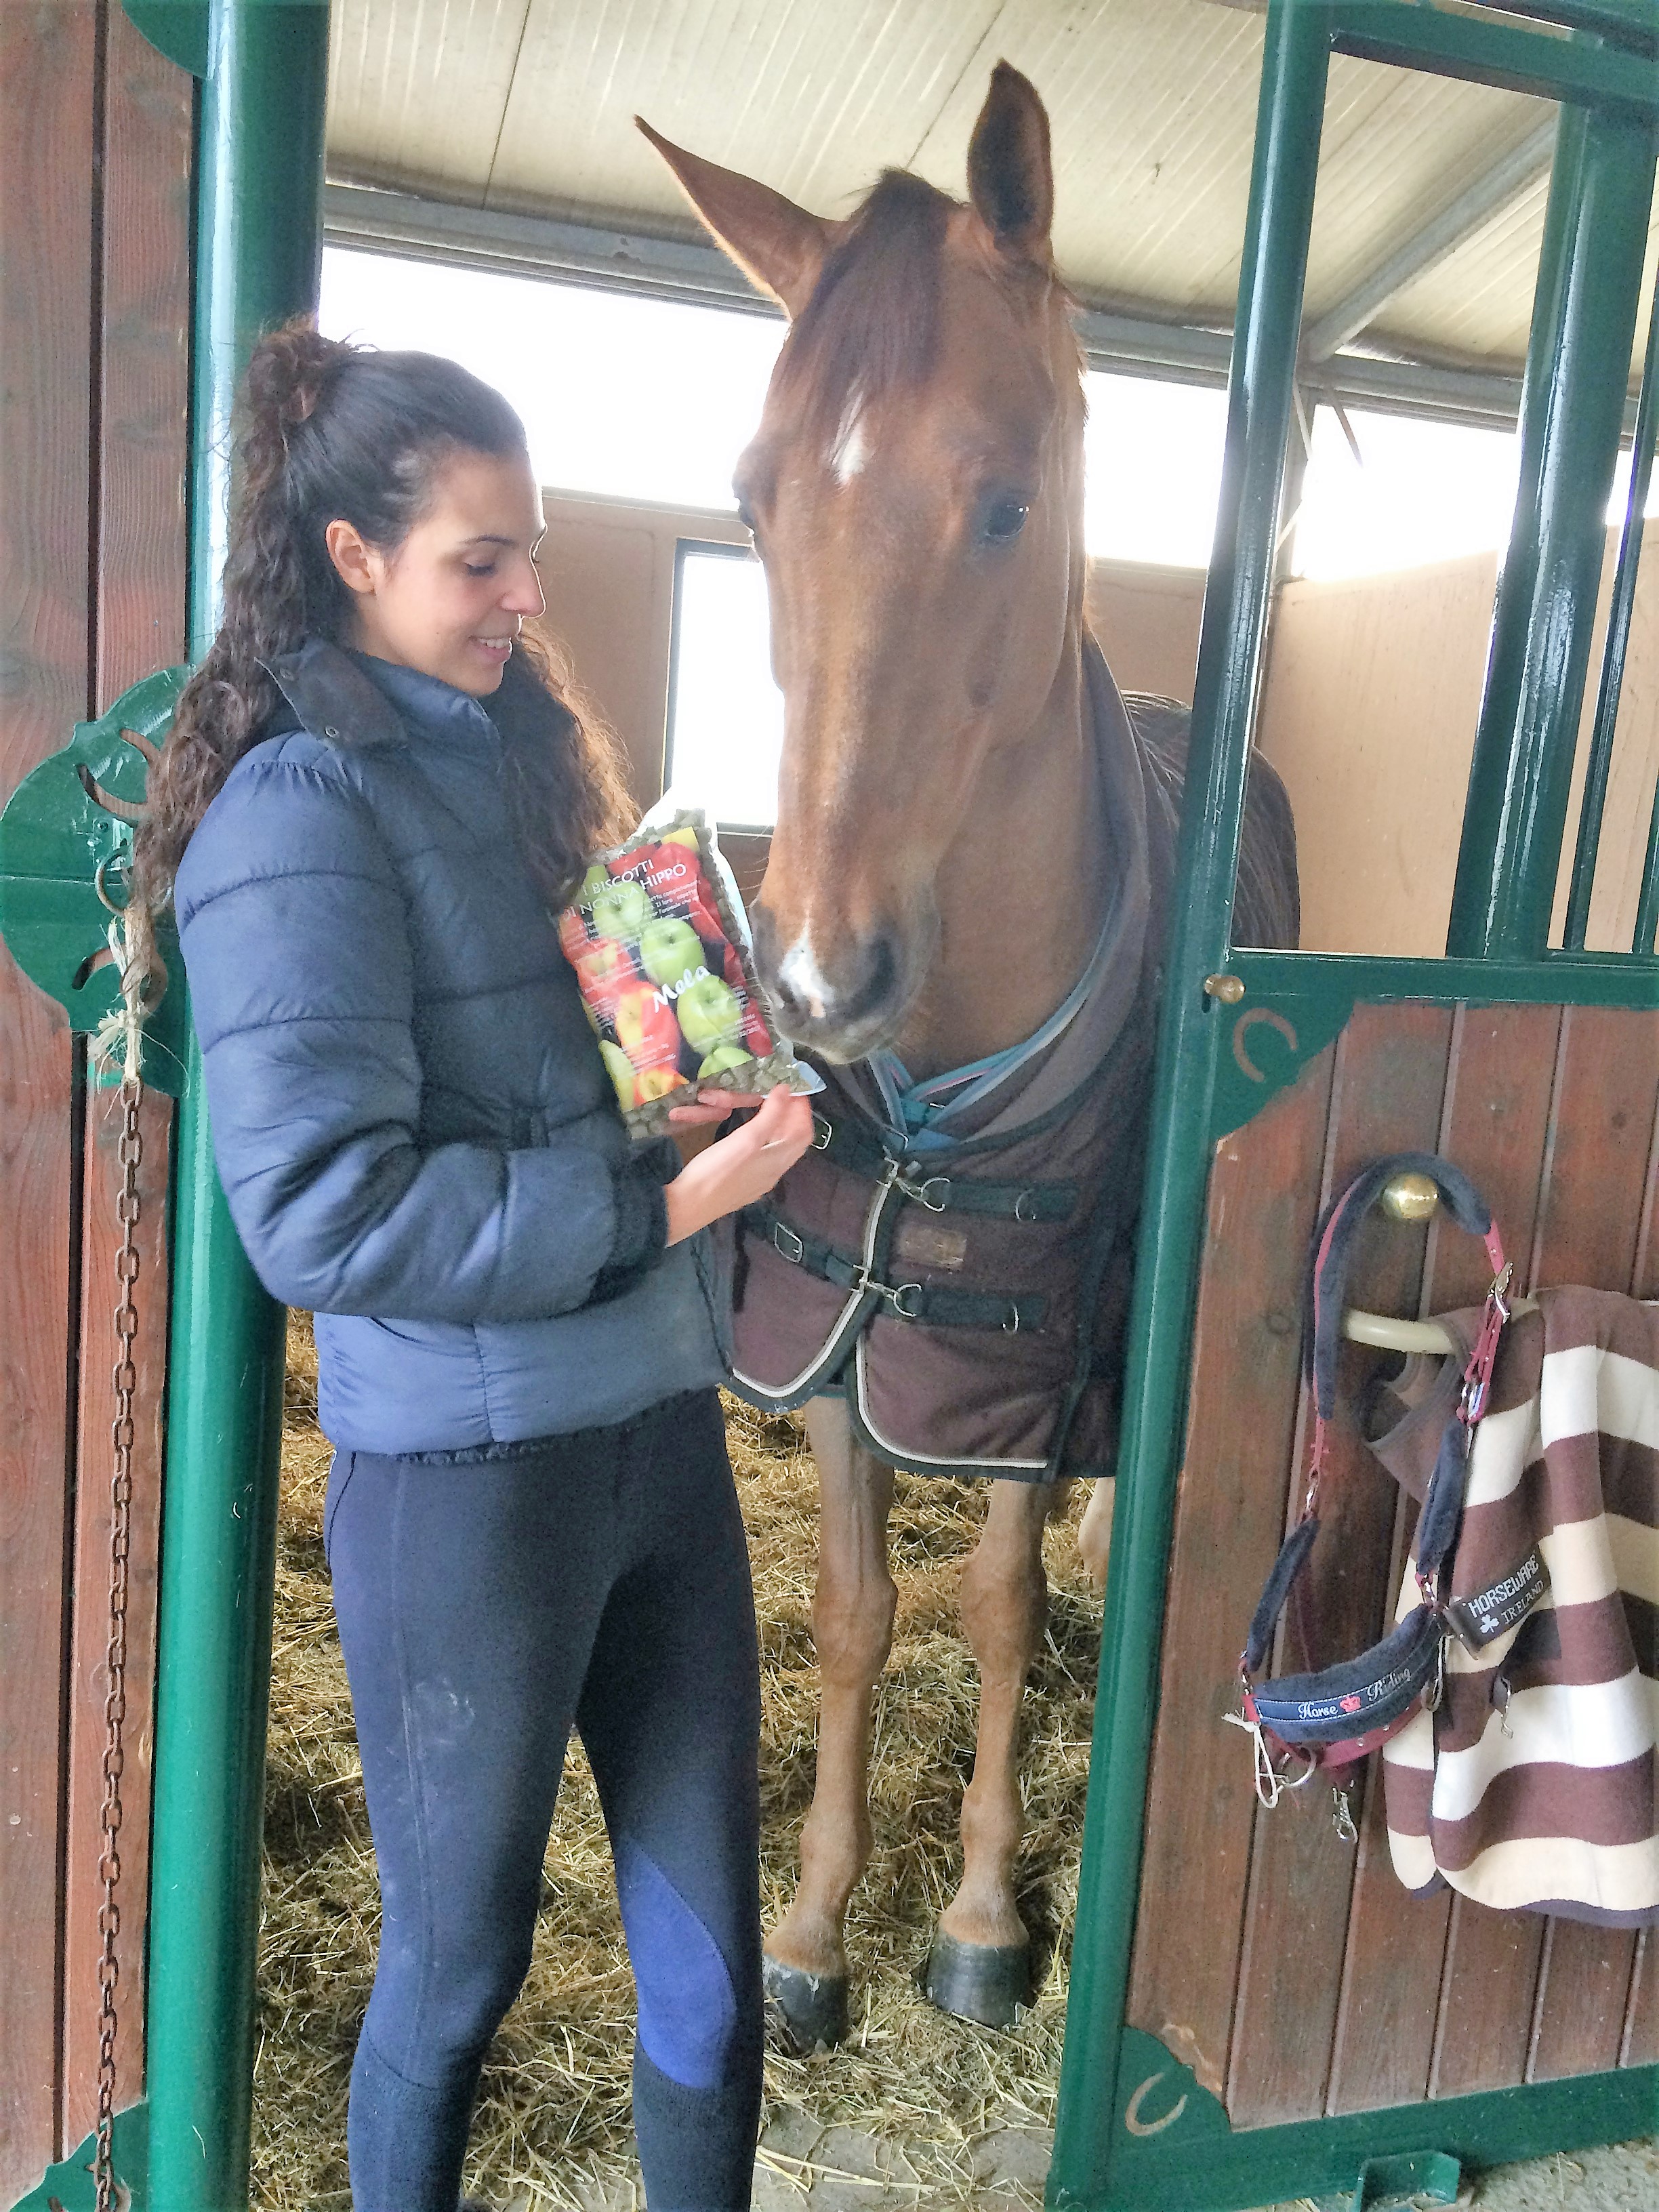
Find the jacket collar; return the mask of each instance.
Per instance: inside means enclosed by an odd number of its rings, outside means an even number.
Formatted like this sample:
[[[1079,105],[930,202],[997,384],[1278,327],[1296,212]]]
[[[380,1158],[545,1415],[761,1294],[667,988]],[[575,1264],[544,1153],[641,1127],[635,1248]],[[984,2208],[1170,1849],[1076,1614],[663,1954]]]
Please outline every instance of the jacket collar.
[[[326,744],[358,751],[405,743],[411,731],[454,738],[496,736],[494,722],[479,701],[437,678],[346,649],[322,638],[312,637],[294,652],[270,664],[269,672],[303,728]]]

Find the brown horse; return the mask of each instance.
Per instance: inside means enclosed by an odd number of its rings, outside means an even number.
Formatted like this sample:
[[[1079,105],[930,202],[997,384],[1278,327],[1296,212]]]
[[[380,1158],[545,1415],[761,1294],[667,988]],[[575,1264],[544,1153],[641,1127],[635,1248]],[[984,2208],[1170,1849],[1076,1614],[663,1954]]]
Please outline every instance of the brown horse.
[[[1000,64],[969,145],[968,204],[891,171],[849,220],[822,221],[765,186],[652,137],[714,235],[792,318],[757,436],[739,461],[735,486],[769,579],[775,669],[787,706],[777,825],[755,920],[756,955],[786,1030],[836,1078],[889,1048],[915,1079],[1010,1053],[1069,998],[1126,895],[1103,854],[1139,853],[1115,1019],[1145,1044],[1164,933],[1185,723],[1165,702],[1139,702],[1133,729],[1085,625],[1082,363],[1049,246],[1053,192],[1046,112],[1026,79]],[[889,1653],[896,1599],[885,1541],[894,1471],[872,1449],[851,1389],[807,1406],[821,1486],[820,1566],[812,1619],[823,1685],[815,1798],[802,1835],[800,1884],[766,1949],[775,2023],[799,2049],[846,2033],[845,1912],[872,1849],[866,1788],[873,1688]],[[963,1879],[942,1921],[927,1985],[945,2008],[1003,2024],[1029,1992],[1028,1933],[1017,1907],[1013,1871],[1023,1832],[1018,1729],[1024,1686],[1047,1619],[1042,1538],[1065,1483],[995,1479],[982,1534],[962,1582],[962,1611],[981,1680],[975,1765],[963,1804]],[[1281,789],[1258,769],[1246,817],[1239,921],[1243,942],[1295,941],[1294,837]],[[1117,1182],[1131,1186],[1144,1131],[1150,1051],[1139,1048],[1112,1100]],[[1103,1579],[1112,1486],[1100,1481],[1084,1527],[1085,1557]],[[1117,771],[1101,781],[1102,739],[1121,725]],[[1121,1257],[1133,1224],[1131,1197],[1115,1231]]]

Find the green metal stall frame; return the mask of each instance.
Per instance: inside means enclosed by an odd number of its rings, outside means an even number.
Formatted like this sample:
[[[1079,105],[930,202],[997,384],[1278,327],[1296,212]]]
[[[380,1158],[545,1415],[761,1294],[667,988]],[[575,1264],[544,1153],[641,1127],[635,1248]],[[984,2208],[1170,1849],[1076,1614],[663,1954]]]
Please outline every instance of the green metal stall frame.
[[[229,1218],[213,1161],[198,1048],[176,1010],[166,1025],[185,1045],[172,1161],[173,1264],[158,1645],[145,2096],[116,2118],[113,2166],[136,2212],[245,2212],[248,2182],[258,1883],[283,1365],[283,1315],[254,1279]],[[121,0],[131,20],[151,44],[198,79],[194,172],[188,632],[192,659],[204,653],[216,629],[230,497],[230,418],[235,385],[258,335],[316,304],[319,267],[330,0]],[[24,2199],[18,2212],[82,2212],[94,2204],[90,2137]],[[76,741],[121,750],[118,727],[167,720],[176,676],[149,678]]]
[[[1659,131],[1659,15],[1651,0],[1508,0],[1503,17],[1432,11],[1409,0],[1270,0],[1252,181],[1232,356],[1223,490],[1200,634],[1174,939],[1166,970],[1075,1941],[1049,2205],[1075,2212],[1243,2207],[1322,2191],[1359,2204],[1424,2189],[1448,2202],[1461,2167],[1643,2134],[1659,2125],[1659,2067],[1643,2066],[1460,2098],[1233,2131],[1224,2106],[1155,2038],[1126,2024],[1164,1611],[1209,1171],[1215,1141],[1266,1101],[1239,1095],[1228,1049],[1239,1011],[1206,994],[1204,979],[1224,969],[1244,984],[1246,1008],[1291,1018],[1297,1048],[1269,1071],[1270,1093],[1340,1031],[1358,1004],[1395,1001],[1659,1006],[1654,927],[1659,907],[1659,802],[1633,951],[1597,957],[1581,951],[1657,411],[1651,343],[1602,681],[1566,947],[1547,944],[1641,282]],[[1244,786],[1269,605],[1328,64],[1333,52],[1527,91],[1563,103],[1522,402],[1522,487],[1500,583],[1444,961],[1234,952],[1230,934]]]
[[[1616,958],[1547,946],[1632,328],[1659,113],[1659,42],[1653,0],[1509,0],[1508,21],[1435,12],[1406,0],[1272,0],[1231,390],[1226,472],[1200,648],[1177,932],[1168,967],[1076,1946],[1050,2203],[1073,2208],[1232,2207],[1376,2179],[1434,2187],[1449,2160],[1478,2163],[1638,2132],[1659,2118],[1659,2069],[1649,2068],[1233,2135],[1223,2110],[1154,2040],[1124,2025],[1173,1504],[1212,1139],[1243,1116],[1226,1069],[1231,1014],[1202,993],[1202,978],[1225,967],[1244,981],[1249,1006],[1292,1010],[1303,1057],[1335,1034],[1357,1003],[1395,1000],[1653,1005],[1659,995],[1659,805],[1634,953]],[[1470,792],[1447,961],[1425,963],[1231,952],[1230,929],[1243,783],[1269,599],[1327,66],[1333,50],[1519,87],[1565,102],[1522,410],[1522,489],[1503,584]],[[282,1317],[249,1271],[218,1188],[194,1048],[188,1052],[176,1132],[174,1261],[158,1684],[146,2097],[117,2123],[117,2166],[137,2212],[240,2212],[247,2201],[254,1965],[282,1373]],[[194,655],[213,635],[228,498],[228,425],[235,380],[257,334],[316,301],[329,0],[123,0],[137,27],[199,79],[189,630]],[[1610,746],[1645,471],[1656,411],[1652,344],[1597,732]],[[30,2212],[91,2206],[86,2145],[23,2201]],[[1154,2070],[1167,2077],[1170,2125],[1126,2130],[1127,2087]],[[1516,23],[1528,13],[1578,34],[1568,40]],[[1574,878],[1587,908],[1595,829]]]

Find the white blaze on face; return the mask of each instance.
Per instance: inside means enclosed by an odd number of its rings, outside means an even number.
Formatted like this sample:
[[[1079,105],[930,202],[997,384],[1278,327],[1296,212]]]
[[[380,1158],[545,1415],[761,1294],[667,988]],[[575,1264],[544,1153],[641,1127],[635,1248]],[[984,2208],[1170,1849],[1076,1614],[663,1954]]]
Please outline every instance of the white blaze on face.
[[[830,465],[838,485],[844,487],[861,472],[869,457],[869,441],[865,427],[863,401],[856,391],[849,398],[830,453]]]
[[[804,1006],[813,1019],[823,1019],[831,993],[830,985],[822,975],[811,950],[808,933],[804,930],[780,962],[779,979],[795,1002]]]

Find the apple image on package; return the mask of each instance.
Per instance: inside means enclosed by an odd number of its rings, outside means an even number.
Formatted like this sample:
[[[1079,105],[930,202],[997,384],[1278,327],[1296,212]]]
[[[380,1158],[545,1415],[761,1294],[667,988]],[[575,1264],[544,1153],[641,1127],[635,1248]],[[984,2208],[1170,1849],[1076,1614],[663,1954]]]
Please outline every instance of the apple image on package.
[[[642,982],[624,989],[617,997],[614,1018],[617,1040],[637,1072],[678,1065],[679,1031],[673,1010],[653,985]]]
[[[620,1105],[625,1109],[637,1103],[635,1072],[628,1055],[619,1046],[601,1038],[599,1044],[600,1052],[615,1088]]]
[[[631,942],[637,940],[653,916],[651,901],[643,886],[629,878],[607,878],[604,886],[593,895],[592,905],[592,925],[596,935]]]
[[[586,996],[600,998],[637,979],[637,971],[626,945],[615,938],[601,937],[586,943],[574,958],[580,982]]]
[[[736,993],[720,978],[708,975],[684,988],[674,1003],[679,1024],[688,1042],[698,1052],[707,1054],[718,1045],[737,1042],[743,1025],[743,1006]]]
[[[661,986],[678,983],[703,965],[702,946],[696,933],[685,921],[674,916],[660,916],[647,923],[640,936],[640,960],[646,974]]]

